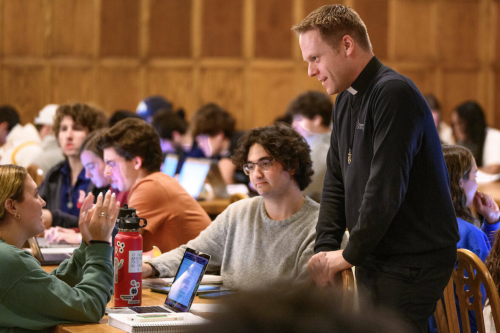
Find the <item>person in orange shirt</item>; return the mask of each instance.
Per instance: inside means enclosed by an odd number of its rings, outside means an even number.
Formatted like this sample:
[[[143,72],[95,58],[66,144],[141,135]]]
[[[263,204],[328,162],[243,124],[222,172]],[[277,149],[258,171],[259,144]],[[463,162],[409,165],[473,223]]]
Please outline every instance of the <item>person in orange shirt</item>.
[[[129,206],[135,208],[138,216],[147,220],[147,226],[141,230],[143,238],[143,251],[150,251],[155,244],[163,253],[178,247],[197,237],[211,222],[210,218],[200,205],[182,188],[176,180],[160,172],[162,157],[159,138],[152,126],[140,119],[129,118],[120,121],[102,135],[98,143],[99,148],[104,151],[105,175],[109,176],[119,191],[129,191]]]

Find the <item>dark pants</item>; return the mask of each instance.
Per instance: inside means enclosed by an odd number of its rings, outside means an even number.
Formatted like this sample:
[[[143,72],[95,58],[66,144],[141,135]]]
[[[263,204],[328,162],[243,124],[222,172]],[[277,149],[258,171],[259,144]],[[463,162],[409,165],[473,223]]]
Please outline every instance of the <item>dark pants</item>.
[[[437,301],[441,296],[451,276],[452,271],[454,268],[454,263],[444,267],[434,267],[424,268],[393,266],[386,265],[383,263],[366,260],[363,264],[355,268],[358,288],[360,297],[365,298],[370,301],[377,307],[379,306],[392,312],[416,328],[420,332],[427,332],[428,320],[435,310]]]

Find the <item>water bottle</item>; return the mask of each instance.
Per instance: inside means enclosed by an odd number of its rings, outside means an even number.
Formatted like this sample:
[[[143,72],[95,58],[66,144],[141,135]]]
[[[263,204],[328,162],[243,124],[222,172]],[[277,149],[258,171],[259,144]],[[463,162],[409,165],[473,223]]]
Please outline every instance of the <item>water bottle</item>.
[[[142,236],[139,233],[139,229],[145,227],[147,223],[146,219],[137,217],[135,208],[129,208],[126,204],[120,209],[116,223],[118,228],[118,232],[114,240],[114,307],[122,307],[137,306],[141,305],[142,297],[142,264],[143,242]],[[143,221],[142,225],[139,223]]]

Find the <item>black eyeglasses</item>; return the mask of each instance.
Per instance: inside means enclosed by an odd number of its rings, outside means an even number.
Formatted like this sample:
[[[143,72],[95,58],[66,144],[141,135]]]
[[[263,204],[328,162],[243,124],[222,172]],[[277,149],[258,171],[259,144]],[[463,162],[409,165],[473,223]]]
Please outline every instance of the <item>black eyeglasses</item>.
[[[243,165],[243,170],[246,175],[248,175],[255,170],[255,166],[257,165],[259,169],[263,172],[267,172],[272,166],[272,161],[273,163],[274,159],[264,159],[255,163],[251,162],[248,162]]]

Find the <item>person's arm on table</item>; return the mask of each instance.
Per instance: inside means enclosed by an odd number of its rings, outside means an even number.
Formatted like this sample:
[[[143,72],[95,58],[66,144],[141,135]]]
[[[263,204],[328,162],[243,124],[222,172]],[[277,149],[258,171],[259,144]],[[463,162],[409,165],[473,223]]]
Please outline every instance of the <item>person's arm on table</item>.
[[[160,277],[171,277],[175,275],[186,248],[188,247],[207,254],[212,255],[206,271],[214,271],[219,270],[222,263],[225,247],[225,243],[228,231],[228,208],[215,219],[206,229],[201,232],[199,236],[178,248],[162,254],[154,259],[147,260],[143,265],[143,269],[142,278],[149,278],[153,272],[152,266],[158,271]]]

